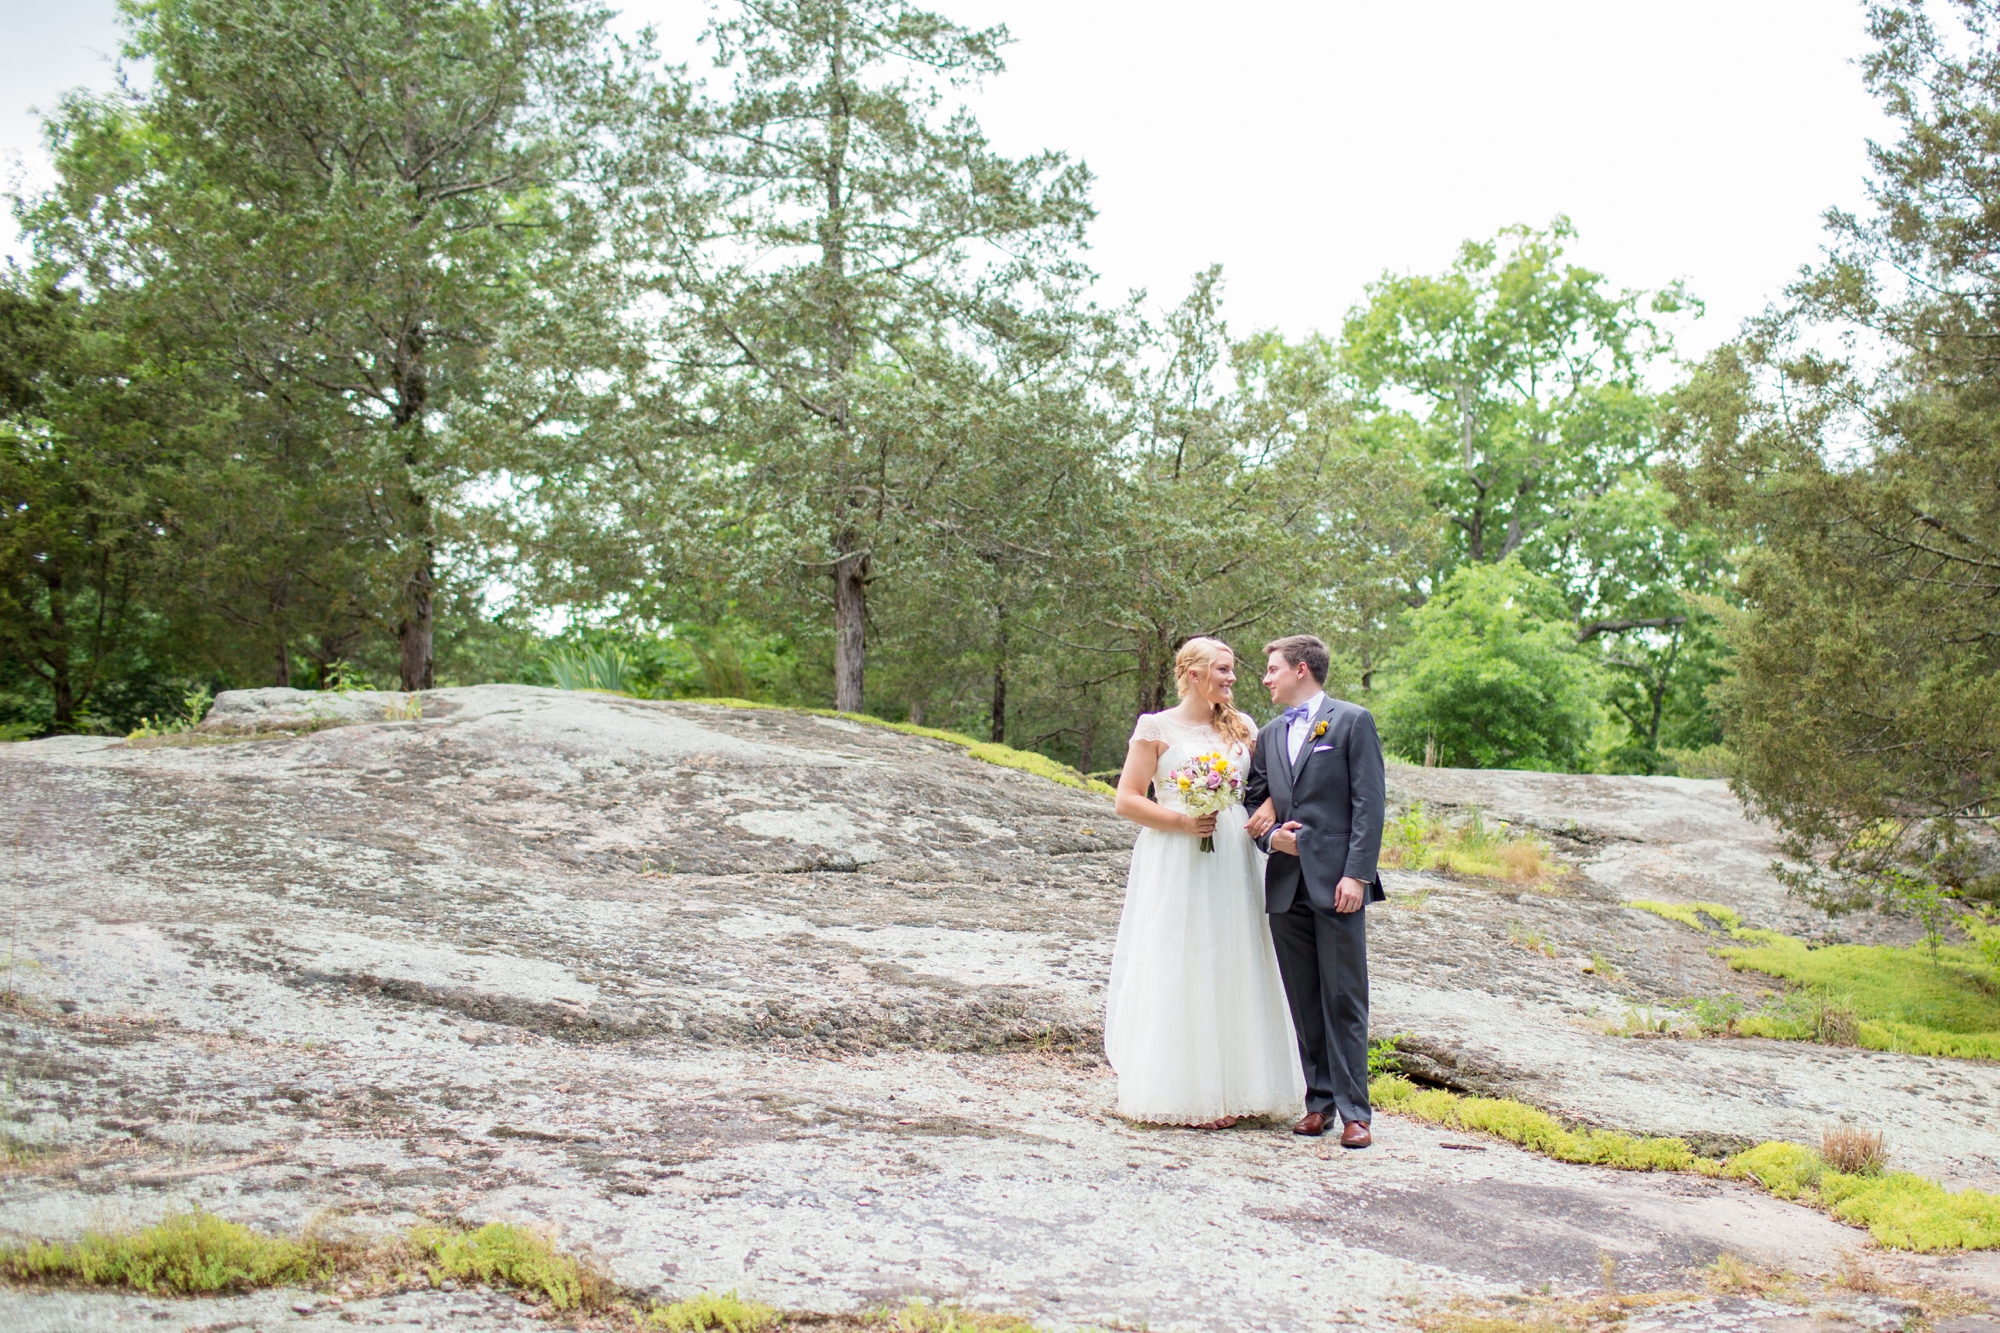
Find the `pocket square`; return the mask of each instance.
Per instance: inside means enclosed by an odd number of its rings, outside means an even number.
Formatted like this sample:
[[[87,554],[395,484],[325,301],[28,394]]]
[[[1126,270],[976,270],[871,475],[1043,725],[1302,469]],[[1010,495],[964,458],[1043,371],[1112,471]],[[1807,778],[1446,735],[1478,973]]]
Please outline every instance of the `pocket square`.
[[[1312,748],[1314,753],[1332,751],[1335,747],[1331,745],[1318,745]]]

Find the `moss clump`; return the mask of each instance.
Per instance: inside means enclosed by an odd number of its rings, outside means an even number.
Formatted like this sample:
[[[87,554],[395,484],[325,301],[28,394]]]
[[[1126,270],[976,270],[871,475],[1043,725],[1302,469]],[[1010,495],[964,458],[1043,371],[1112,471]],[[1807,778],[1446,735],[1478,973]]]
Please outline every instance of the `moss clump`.
[[[1819,1193],[1825,1206],[1838,1219],[1866,1227],[1877,1242],[1887,1247],[1925,1252],[2000,1248],[2000,1196],[1970,1189],[1951,1194],[1936,1182],[1909,1173],[1897,1172],[1873,1176],[1840,1174],[1829,1170],[1820,1178]]]
[[[752,1301],[743,1301],[734,1290],[724,1294],[706,1293],[669,1304],[652,1306],[646,1317],[648,1322],[676,1333],[706,1333],[710,1330],[719,1330],[723,1333],[760,1333],[777,1325],[781,1316],[775,1308]]]
[[[1936,1182],[1907,1172],[1839,1173],[1812,1149],[1790,1143],[1766,1143],[1729,1159],[1722,1174],[1752,1179],[1776,1196],[1819,1206],[1840,1220],[1866,1228],[1878,1243],[1890,1248],[1923,1252],[2000,1248],[2000,1197],[1973,1189],[1951,1193]]]
[[[1736,970],[1753,970],[1788,981],[1854,1015],[1852,1042],[1870,1049],[1959,1058],[2000,1059],[2000,997],[1991,986],[1983,952],[1973,945],[1945,946],[1934,963],[1927,948],[1847,945],[1814,946],[1777,932],[1744,928],[1736,911],[1711,902],[1679,904],[1642,900],[1625,904],[1711,934],[1710,921],[1737,943],[1716,950]],[[1791,1039],[1825,1039],[1824,1024],[1802,1008],[1745,1017],[1735,1028],[1741,1035]]]
[[[1737,911],[1722,905],[1702,902],[1692,903],[1669,903],[1651,900],[1631,900],[1623,905],[1646,911],[1705,933],[1710,929],[1702,917],[1710,918],[1728,932],[1741,928],[1741,920]]]
[[[129,1288],[154,1294],[192,1295],[311,1283],[327,1279],[336,1268],[335,1255],[323,1244],[267,1236],[201,1211],[168,1215],[161,1223],[131,1232],[88,1232],[76,1244],[32,1242],[0,1251],[0,1274],[13,1281]]]
[[[1371,1101],[1382,1109],[1450,1127],[1487,1133],[1561,1161],[1640,1171],[1680,1171],[1694,1168],[1696,1155],[1685,1141],[1677,1138],[1642,1138],[1607,1130],[1571,1130],[1546,1113],[1511,1099],[1470,1097],[1439,1090],[1423,1090],[1398,1076],[1375,1079],[1370,1086]]]
[[[526,1228],[508,1223],[490,1223],[470,1232],[422,1226],[410,1232],[410,1243],[430,1264],[434,1283],[446,1277],[531,1291],[545,1296],[556,1310],[603,1308],[610,1293],[609,1281],[575,1256],[558,1251],[546,1238]]]
[[[1115,797],[1115,787],[1081,774],[1075,770],[1043,755],[949,731],[905,722],[897,722],[862,714],[823,709],[790,709],[814,716],[834,718],[948,743],[965,748],[971,757],[990,764],[1024,771],[1069,787]],[[782,707],[731,697],[706,697],[677,700],[673,702],[742,708],[775,708]]]

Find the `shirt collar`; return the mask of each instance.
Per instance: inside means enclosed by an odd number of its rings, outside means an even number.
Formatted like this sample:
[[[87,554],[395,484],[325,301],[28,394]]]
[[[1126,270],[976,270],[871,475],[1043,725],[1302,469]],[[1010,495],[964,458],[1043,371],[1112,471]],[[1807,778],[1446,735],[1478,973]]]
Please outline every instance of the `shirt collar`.
[[[1306,712],[1302,721],[1308,721],[1315,716],[1325,703],[1327,698],[1323,690],[1318,692],[1304,704]]]

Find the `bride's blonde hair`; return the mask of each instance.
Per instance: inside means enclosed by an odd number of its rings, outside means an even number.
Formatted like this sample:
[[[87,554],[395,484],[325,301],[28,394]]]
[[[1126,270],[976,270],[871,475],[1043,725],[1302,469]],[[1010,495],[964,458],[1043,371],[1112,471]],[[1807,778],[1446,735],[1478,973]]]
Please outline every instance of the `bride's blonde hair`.
[[[1199,636],[1187,640],[1177,652],[1174,662],[1177,692],[1185,700],[1192,691],[1194,676],[1210,667],[1221,653],[1236,656],[1229,645],[1213,638]],[[1211,726],[1229,742],[1248,745],[1254,733],[1244,715],[1229,704],[1217,703],[1212,706]]]

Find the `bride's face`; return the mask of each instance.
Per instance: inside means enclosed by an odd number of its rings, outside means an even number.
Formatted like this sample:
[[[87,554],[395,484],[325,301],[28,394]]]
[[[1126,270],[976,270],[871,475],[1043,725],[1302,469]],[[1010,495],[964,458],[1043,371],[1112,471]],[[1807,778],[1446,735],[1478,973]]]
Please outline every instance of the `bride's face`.
[[[1233,655],[1222,653],[1195,675],[1194,680],[1197,692],[1205,704],[1229,704],[1233,702],[1233,689],[1236,677]]]

